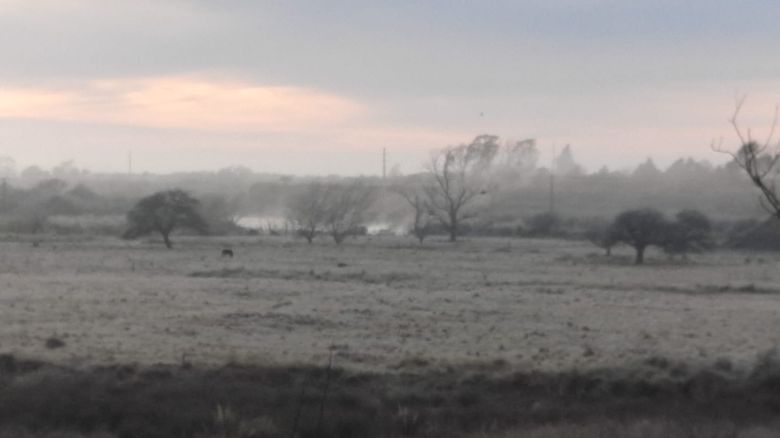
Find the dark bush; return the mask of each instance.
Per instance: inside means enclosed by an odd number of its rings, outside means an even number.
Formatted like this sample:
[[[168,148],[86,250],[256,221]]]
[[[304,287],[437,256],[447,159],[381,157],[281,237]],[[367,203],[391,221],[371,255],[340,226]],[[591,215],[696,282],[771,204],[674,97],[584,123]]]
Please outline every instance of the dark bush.
[[[644,261],[644,256],[646,248],[652,245],[661,246],[664,244],[668,225],[662,213],[654,209],[646,208],[642,209],[625,211],[617,216],[612,226],[614,230],[616,240],[633,247],[636,251],[635,264],[642,264]]]
[[[664,251],[672,255],[676,254],[685,255],[692,252],[701,252],[712,248],[713,244],[712,239],[712,225],[708,217],[702,213],[695,210],[683,210],[677,214],[675,222],[668,224],[665,234],[663,245]]]
[[[563,235],[562,225],[563,223],[562,218],[557,214],[553,212],[547,212],[531,216],[526,219],[526,231],[530,237],[559,237]]]

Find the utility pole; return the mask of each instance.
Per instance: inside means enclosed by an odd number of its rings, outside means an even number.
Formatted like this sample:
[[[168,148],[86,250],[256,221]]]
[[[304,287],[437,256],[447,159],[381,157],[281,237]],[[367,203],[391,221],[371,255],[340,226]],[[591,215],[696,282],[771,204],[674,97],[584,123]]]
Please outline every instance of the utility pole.
[[[386,152],[386,148],[383,148],[382,161],[382,179],[385,180],[386,178],[386,159],[387,155]]]
[[[132,175],[132,150],[128,151],[128,175]]]
[[[557,152],[555,143],[553,146],[553,153],[551,161],[550,170],[550,175],[549,210],[551,214],[555,214],[555,161]]]

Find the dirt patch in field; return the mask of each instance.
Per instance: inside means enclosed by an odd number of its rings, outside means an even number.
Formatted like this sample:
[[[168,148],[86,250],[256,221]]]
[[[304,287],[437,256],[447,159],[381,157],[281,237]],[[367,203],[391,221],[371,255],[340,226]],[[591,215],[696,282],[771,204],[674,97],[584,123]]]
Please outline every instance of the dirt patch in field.
[[[201,278],[241,278],[245,279],[262,278],[292,280],[302,280],[332,282],[362,282],[368,284],[387,284],[410,283],[420,279],[420,275],[412,275],[399,272],[369,273],[364,270],[358,271],[335,272],[330,270],[318,271],[312,269],[308,271],[296,270],[263,270],[257,269],[251,270],[241,267],[236,268],[226,268],[210,271],[196,271],[191,273],[190,277]]]

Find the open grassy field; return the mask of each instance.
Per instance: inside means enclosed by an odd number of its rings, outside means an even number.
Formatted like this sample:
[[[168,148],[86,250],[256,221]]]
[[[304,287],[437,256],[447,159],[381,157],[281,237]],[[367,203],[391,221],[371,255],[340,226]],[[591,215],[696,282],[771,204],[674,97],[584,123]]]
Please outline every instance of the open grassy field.
[[[240,238],[180,238],[174,251],[153,242],[134,242],[97,238],[93,240],[43,240],[37,248],[28,241],[10,239],[0,242],[0,352],[72,365],[127,363],[179,363],[183,358],[196,364],[251,363],[324,365],[333,350],[337,366],[372,371],[436,367],[458,364],[494,364],[505,370],[568,370],[620,365],[658,356],[693,363],[726,359],[736,364],[752,362],[757,354],[776,346],[780,338],[780,256],[731,253],[700,254],[687,261],[672,261],[660,254],[650,254],[647,266],[631,266],[631,250],[622,248],[610,259],[586,243],[550,240],[470,239],[456,244],[434,241],[420,246],[405,238],[352,239],[340,248],[325,240],[313,245],[283,237],[248,237]],[[65,342],[61,348],[47,348],[46,341],[52,336]],[[220,249],[231,246],[236,255],[233,259],[220,258]]]
[[[421,246],[400,238],[363,238],[339,247],[324,241],[311,245],[280,237],[239,238],[180,238],[176,249],[168,251],[157,242],[130,242],[103,238],[42,240],[36,247],[30,239],[6,238],[0,245],[0,437],[48,438],[185,437],[213,438],[302,437],[600,437],[767,438],[780,434],[780,356],[774,348],[780,336],[780,256],[718,252],[681,261],[650,253],[647,266],[632,266],[630,250],[623,248],[609,259],[585,243],[550,240],[469,239],[456,244],[434,241]],[[222,248],[233,248],[235,259],[220,258]]]

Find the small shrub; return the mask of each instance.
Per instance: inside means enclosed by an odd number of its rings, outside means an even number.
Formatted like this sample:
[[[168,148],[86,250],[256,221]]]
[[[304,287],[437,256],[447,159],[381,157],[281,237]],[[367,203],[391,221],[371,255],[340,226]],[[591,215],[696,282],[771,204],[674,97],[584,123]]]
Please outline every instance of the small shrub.
[[[714,364],[714,368],[719,371],[729,373],[734,370],[734,365],[730,359],[726,358],[718,358]]]
[[[526,221],[526,228],[527,232],[530,236],[541,237],[547,237],[562,236],[562,220],[560,216],[553,212],[546,212],[529,217]]]
[[[51,349],[56,349],[64,347],[66,344],[63,340],[57,337],[52,336],[48,338],[45,342],[45,344],[46,348]]]

